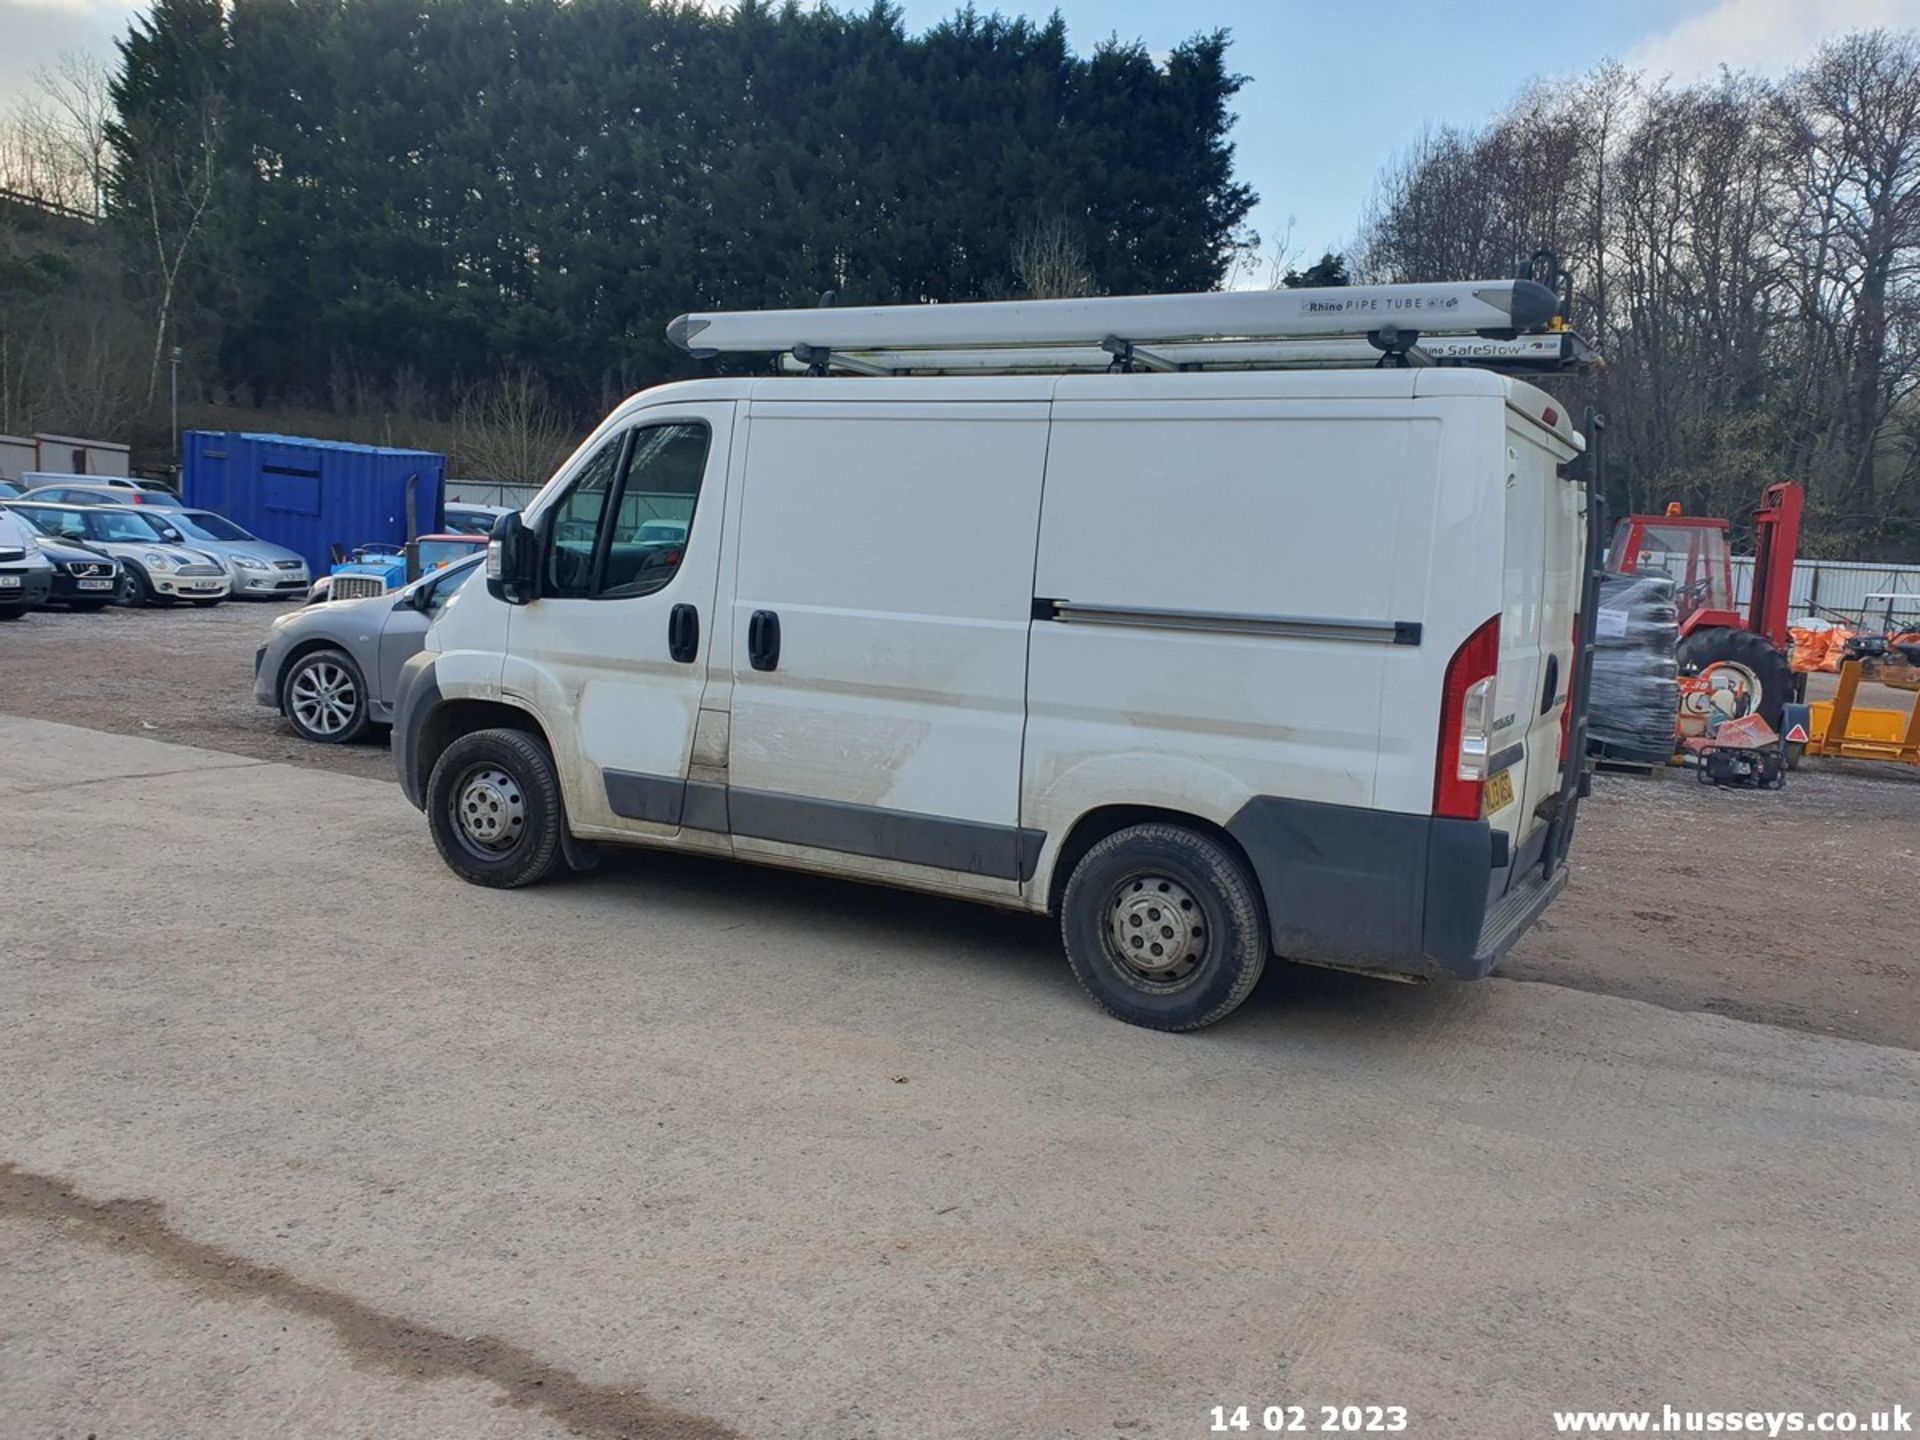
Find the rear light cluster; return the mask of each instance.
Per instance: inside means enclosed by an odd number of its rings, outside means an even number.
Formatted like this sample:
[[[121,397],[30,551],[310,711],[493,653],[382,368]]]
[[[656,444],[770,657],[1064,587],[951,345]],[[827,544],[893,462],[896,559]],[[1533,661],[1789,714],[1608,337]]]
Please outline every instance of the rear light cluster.
[[[1481,817],[1483,788],[1488,774],[1496,696],[1496,676],[1500,642],[1499,616],[1494,616],[1473,632],[1454,654],[1445,672],[1434,790],[1433,814],[1443,818],[1476,819]]]

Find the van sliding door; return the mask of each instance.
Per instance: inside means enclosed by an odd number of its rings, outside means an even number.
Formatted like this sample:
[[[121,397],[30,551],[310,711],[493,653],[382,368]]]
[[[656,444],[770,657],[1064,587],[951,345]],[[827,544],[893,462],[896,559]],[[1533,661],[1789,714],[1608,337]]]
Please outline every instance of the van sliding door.
[[[734,655],[727,815],[738,852],[797,856],[834,869],[925,881],[977,893],[1014,895],[1038,850],[1019,829],[1020,772],[1033,569],[1049,417],[1045,402],[756,402],[753,406],[732,613]]]

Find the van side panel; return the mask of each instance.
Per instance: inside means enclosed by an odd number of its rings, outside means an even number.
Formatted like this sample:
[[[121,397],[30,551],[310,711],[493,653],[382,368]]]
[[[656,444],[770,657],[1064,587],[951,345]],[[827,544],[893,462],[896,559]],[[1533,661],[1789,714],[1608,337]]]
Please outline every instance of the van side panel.
[[[1031,898],[1043,905],[1056,845],[1081,815],[1104,804],[1160,806],[1227,825],[1252,796],[1267,796],[1363,811],[1374,808],[1382,744],[1383,684],[1390,669],[1420,662],[1419,632],[1441,425],[1411,414],[1407,401],[1249,400],[1056,401],[1035,582],[1037,619],[1031,645],[1023,822],[1050,836]],[[1075,612],[1102,605],[1156,613],[1083,620]]]
[[[847,856],[997,881],[1011,897],[1029,866],[1019,829],[1019,780],[1034,551],[1047,435],[1045,403],[851,403],[754,401],[730,623],[733,641],[728,808],[737,849],[866,874],[873,869]],[[750,664],[748,630],[757,612],[777,615],[781,643],[775,669]]]
[[[1561,465],[1573,457],[1567,448],[1524,419],[1510,419],[1507,446],[1515,483],[1506,495],[1509,512],[1524,505],[1539,516],[1526,545],[1515,547],[1515,527],[1507,527],[1507,589],[1537,595],[1530,681],[1509,699],[1501,692],[1499,715],[1514,714],[1513,739],[1503,730],[1494,741],[1496,751],[1520,742],[1526,752],[1526,770],[1511,828],[1515,834],[1515,855],[1525,865],[1538,859],[1549,823],[1539,811],[1561,784],[1561,724],[1572,690],[1572,627],[1580,605],[1580,567],[1585,556],[1584,490],[1561,474]],[[1507,689],[1506,656],[1501,654],[1500,691]],[[1499,825],[1504,816],[1489,816]]]

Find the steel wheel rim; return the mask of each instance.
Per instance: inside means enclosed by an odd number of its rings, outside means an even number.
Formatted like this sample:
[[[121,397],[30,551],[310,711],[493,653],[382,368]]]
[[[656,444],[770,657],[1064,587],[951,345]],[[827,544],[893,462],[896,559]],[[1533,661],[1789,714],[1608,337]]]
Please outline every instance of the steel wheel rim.
[[[468,848],[481,856],[496,857],[514,848],[526,830],[526,806],[524,792],[515,777],[495,763],[480,763],[463,772],[452,789],[449,804],[456,832]]]
[[[1126,877],[1110,890],[1103,911],[1103,936],[1112,955],[1135,982],[1152,988],[1175,989],[1189,983],[1207,958],[1212,932],[1199,901],[1182,883],[1162,873],[1145,872]]]
[[[295,677],[290,690],[290,708],[300,725],[312,733],[328,736],[339,735],[352,722],[359,703],[357,683],[345,667],[330,661],[321,661],[303,668]]]

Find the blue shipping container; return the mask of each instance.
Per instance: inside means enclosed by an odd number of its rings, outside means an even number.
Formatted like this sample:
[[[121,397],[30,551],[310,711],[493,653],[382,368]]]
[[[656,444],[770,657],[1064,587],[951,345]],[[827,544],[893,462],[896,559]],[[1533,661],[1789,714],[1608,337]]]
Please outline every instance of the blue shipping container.
[[[327,574],[334,545],[348,549],[371,542],[406,543],[410,492],[417,535],[442,529],[446,460],[442,454],[268,434],[190,431],[184,436],[182,494],[188,504],[223,514],[261,538],[301,553],[315,574]]]

